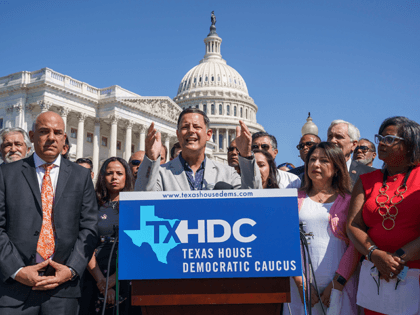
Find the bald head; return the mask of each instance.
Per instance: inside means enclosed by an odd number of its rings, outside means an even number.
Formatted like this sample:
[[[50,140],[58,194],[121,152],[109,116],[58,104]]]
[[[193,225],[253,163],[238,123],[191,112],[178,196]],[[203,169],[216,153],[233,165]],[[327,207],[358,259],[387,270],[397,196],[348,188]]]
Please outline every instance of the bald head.
[[[64,121],[59,114],[49,111],[48,112],[42,113],[38,116],[33,126],[33,130],[29,132],[30,138],[34,145],[34,150],[39,157],[46,162],[51,163],[55,160],[62,151],[66,137],[64,127]]]
[[[145,155],[145,151],[138,151],[134,153],[133,153],[129,160],[129,165],[135,179],[137,179],[137,175],[139,167],[143,160]]]

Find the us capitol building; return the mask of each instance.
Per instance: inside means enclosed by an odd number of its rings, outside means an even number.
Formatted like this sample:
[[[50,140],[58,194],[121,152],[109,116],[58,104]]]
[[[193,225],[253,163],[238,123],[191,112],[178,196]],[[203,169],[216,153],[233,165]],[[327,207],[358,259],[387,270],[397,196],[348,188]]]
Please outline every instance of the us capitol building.
[[[97,88],[48,68],[30,72],[24,71],[0,77],[0,129],[15,126],[30,130],[34,121],[39,114],[46,111],[53,111],[59,113],[65,122],[67,135],[71,144],[70,159],[74,160],[81,157],[88,157],[92,159],[96,177],[100,164],[109,157],[118,156],[128,160],[132,153],[139,150],[144,150],[146,130],[154,121],[157,129],[162,133],[162,140],[168,149],[168,155],[173,144],[177,142],[176,129],[177,120],[182,109],[196,107],[206,112],[210,119],[210,126],[213,131],[213,141],[208,142],[206,152],[207,156],[226,163],[228,143],[236,136],[236,128],[239,124],[239,120],[243,120],[252,133],[265,130],[256,120],[257,106],[249,95],[245,81],[237,71],[226,64],[221,55],[221,38],[217,35],[215,26],[216,20],[212,12],[210,32],[204,40],[205,46],[205,55],[198,65],[188,71],[181,81],[177,94],[173,100],[166,96],[142,96],[116,85],[104,88]]]

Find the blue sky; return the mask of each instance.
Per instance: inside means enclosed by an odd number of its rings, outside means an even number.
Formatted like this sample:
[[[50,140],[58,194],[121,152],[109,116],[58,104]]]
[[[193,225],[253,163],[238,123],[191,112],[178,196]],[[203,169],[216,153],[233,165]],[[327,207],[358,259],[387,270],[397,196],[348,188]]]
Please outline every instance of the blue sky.
[[[0,0],[0,77],[23,70],[32,71],[47,67],[100,88],[117,85],[144,96],[175,96],[180,81],[187,71],[199,63],[204,54],[204,39],[209,32],[211,10],[215,11],[217,18],[217,32],[223,40],[221,50],[223,58],[242,75],[247,84],[250,95],[258,106],[257,120],[270,133],[275,135],[279,143],[278,164],[286,161],[301,165],[296,146],[300,137],[300,131],[309,111],[318,126],[321,138],[325,140],[328,126],[333,119],[346,119],[360,128],[362,137],[372,139],[384,118],[401,114],[420,123],[420,0],[391,0],[369,1],[349,0],[221,1],[153,0],[74,0],[36,1]],[[379,167],[381,163],[377,160],[373,166]]]

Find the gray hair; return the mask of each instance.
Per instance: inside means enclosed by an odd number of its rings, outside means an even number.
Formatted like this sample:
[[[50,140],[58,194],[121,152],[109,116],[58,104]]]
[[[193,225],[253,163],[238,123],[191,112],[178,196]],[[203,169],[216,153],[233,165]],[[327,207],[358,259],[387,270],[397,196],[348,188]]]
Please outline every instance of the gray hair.
[[[257,132],[252,135],[252,141],[253,141],[261,137],[269,137],[273,150],[276,150],[277,148],[277,141],[275,137],[276,136],[271,135],[266,132],[260,131],[261,132]]]
[[[331,122],[331,124],[328,129],[328,133],[329,133],[332,127],[338,124],[346,124],[348,127],[348,136],[349,136],[351,141],[359,141],[360,136],[360,132],[359,129],[352,124],[346,121],[339,119]]]
[[[4,137],[8,134],[11,133],[16,133],[18,132],[22,134],[24,139],[25,144],[28,150],[27,151],[27,156],[31,153],[32,149],[32,145],[28,135],[24,129],[17,127],[13,127],[9,128],[4,128],[0,133],[0,145],[1,147],[4,141]]]

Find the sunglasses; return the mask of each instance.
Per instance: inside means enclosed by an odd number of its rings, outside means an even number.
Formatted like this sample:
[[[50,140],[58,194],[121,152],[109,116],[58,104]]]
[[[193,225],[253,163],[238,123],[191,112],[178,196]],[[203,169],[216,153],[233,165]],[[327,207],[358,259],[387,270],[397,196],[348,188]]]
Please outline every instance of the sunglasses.
[[[141,164],[143,162],[140,160],[131,160],[130,162],[133,166],[137,166]]]
[[[253,144],[251,147],[252,150],[256,150],[261,148],[262,150],[266,151],[270,150],[270,145],[266,144],[256,145],[258,144]]]
[[[309,148],[313,146],[315,143],[316,142],[309,141],[308,142],[304,142],[297,145],[296,147],[299,151],[300,150],[304,149],[305,146],[309,147]]]
[[[380,144],[378,143],[382,143],[389,146],[393,144],[395,140],[396,139],[400,140],[404,140],[405,139],[394,135],[381,136],[383,135],[381,135],[375,134],[375,143]]]
[[[373,150],[367,146],[358,146],[355,148],[355,152],[358,152],[356,151],[360,150],[364,153],[365,153],[369,151],[373,152]]]
[[[231,146],[229,147],[228,148],[228,152],[232,152],[236,150],[239,155],[239,151],[237,147],[233,147]]]

